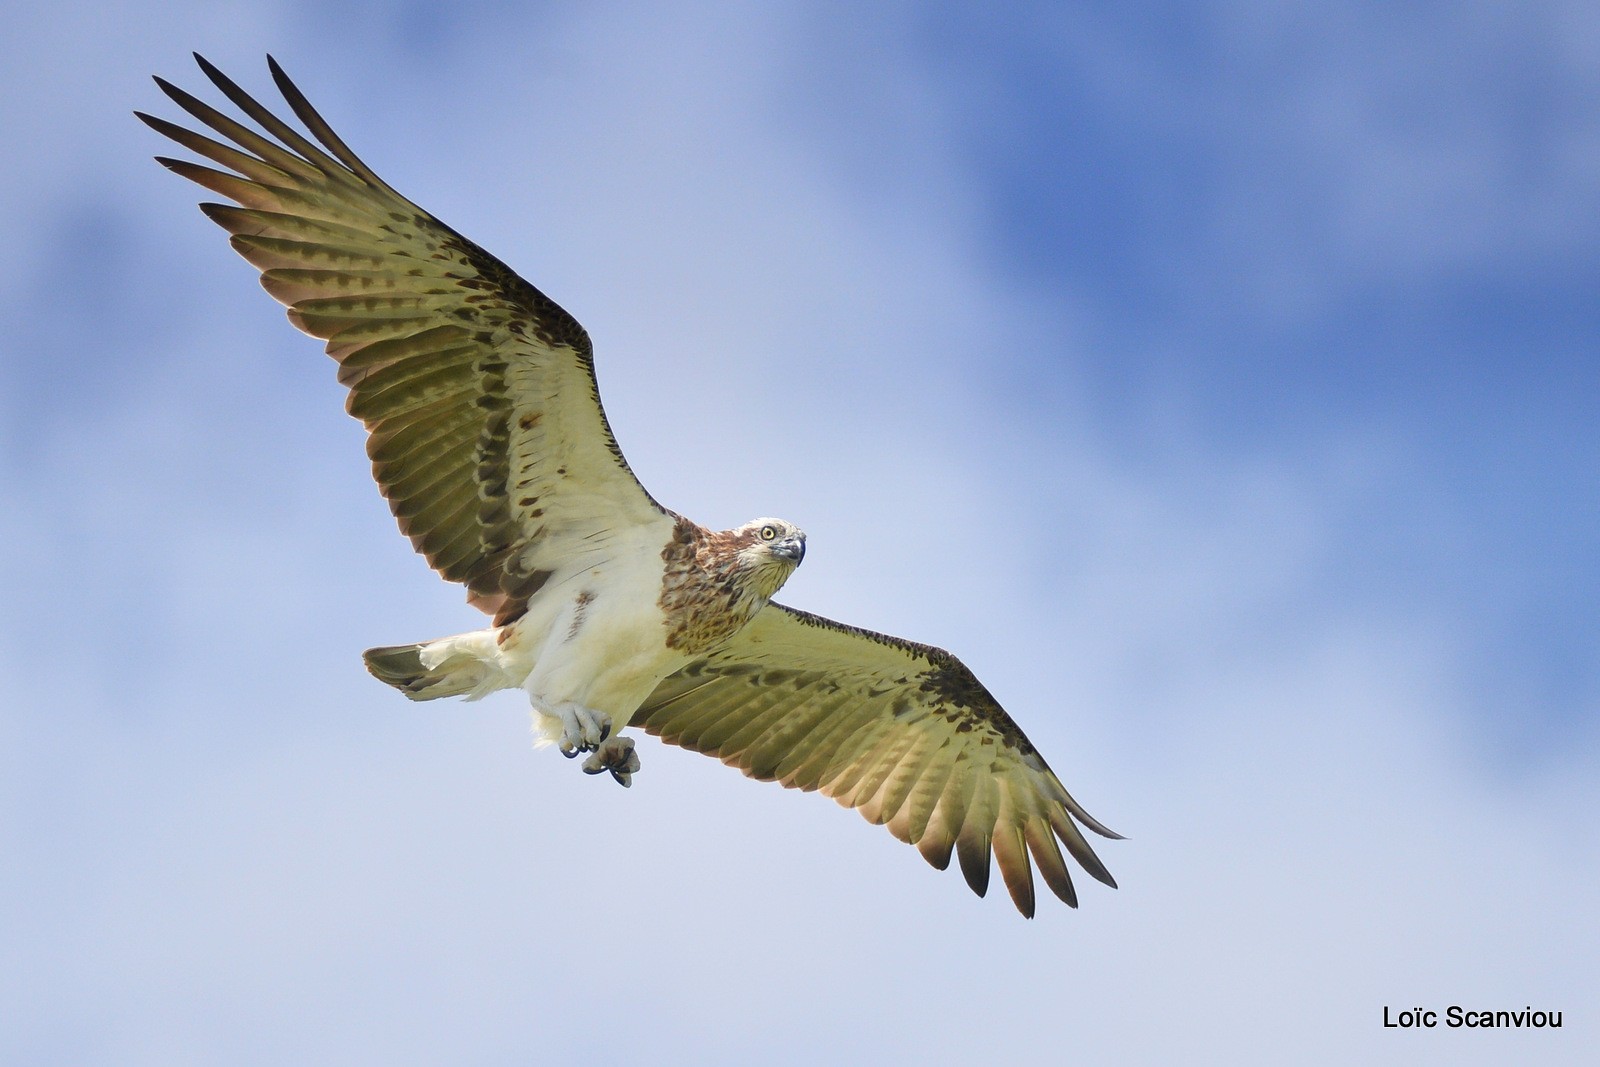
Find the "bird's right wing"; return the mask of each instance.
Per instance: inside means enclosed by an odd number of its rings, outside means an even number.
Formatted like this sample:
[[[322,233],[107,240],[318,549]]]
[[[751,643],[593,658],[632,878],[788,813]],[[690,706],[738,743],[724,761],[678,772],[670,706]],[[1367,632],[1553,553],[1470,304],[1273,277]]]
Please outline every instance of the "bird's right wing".
[[[553,571],[604,556],[612,539],[641,526],[657,525],[664,545],[674,521],[635,480],[609,428],[599,398],[589,337],[570,315],[494,257],[395,192],[346,147],[270,57],[271,73],[284,98],[320,146],[304,137],[197,55],[206,76],[264,133],[255,131],[158,78],[169,98],[232,145],[147,115],[138,116],[157,131],[225,169],[161,158],[169,169],[240,205],[202,204],[205,213],[233,235],[232,247],[262,271],[262,285],[287,308],[294,326],[325,341],[349,392],[347,409],[366,425],[374,475],[404,534],[444,578],[466,584],[469,600],[504,623],[514,618]]]

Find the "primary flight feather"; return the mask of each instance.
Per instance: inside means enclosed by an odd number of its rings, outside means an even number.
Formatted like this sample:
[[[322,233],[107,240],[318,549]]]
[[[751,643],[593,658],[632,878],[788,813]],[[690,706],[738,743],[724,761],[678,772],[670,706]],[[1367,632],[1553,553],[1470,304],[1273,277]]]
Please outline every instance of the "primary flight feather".
[[[157,157],[166,167],[235,203],[202,205],[301,330],[326,341],[353,416],[365,423],[374,477],[405,535],[442,577],[465,585],[469,602],[493,617],[487,629],[421,643],[370,649],[364,657],[372,674],[418,701],[519,688],[528,693],[539,738],[628,786],[640,764],[626,726],[720,759],[753,777],[826,794],[887,828],[942,870],[954,853],[972,890],[985,894],[993,855],[1018,910],[1034,914],[1033,866],[1056,895],[1075,907],[1076,895],[1060,846],[1098,881],[1115,885],[1079,828],[1116,838],[1072,798],[1024,734],[965,666],[944,650],[838,623],[770,601],[805,555],[805,533],[789,522],[769,517],[715,533],[661,506],[638,484],[616,444],[600,404],[588,334],[569,314],[494,257],[397,193],[350,151],[269,56],[272,77],[309,139],[196,55],[205,74],[260,130],[245,125],[157,77],[170,99],[231,144],[140,112],[143,122],[216,166]]]

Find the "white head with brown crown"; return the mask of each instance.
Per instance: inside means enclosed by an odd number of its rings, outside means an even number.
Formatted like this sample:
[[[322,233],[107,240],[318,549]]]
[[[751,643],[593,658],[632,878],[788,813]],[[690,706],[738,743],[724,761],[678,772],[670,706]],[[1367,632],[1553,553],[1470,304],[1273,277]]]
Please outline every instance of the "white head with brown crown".
[[[745,580],[753,584],[753,590],[764,600],[772,597],[803,560],[807,537],[800,528],[785,520],[763,516],[726,532],[737,552],[738,568]]]

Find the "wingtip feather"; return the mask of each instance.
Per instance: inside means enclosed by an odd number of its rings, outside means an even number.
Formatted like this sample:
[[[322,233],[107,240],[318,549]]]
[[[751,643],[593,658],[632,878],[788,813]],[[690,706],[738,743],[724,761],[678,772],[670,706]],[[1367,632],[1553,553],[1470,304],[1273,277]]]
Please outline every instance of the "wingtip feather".
[[[191,54],[196,63],[209,79],[220,86],[221,82],[225,82],[229,80],[218,67],[213,64],[197,51],[193,51]]]
[[[992,843],[1004,883],[1017,909],[1028,919],[1034,916],[1036,905],[1032,873],[1022,829],[1007,812],[1002,814],[994,834]]]
[[[963,827],[963,831],[957,839],[956,848],[960,868],[969,887],[980,898],[986,895],[990,874],[991,850],[990,834]]]
[[[1078,903],[1076,893],[1067,867],[1047,819],[1034,817],[1027,820],[1023,832],[1037,870],[1051,891],[1068,906],[1076,908]]]
[[[922,837],[915,841],[915,845],[924,859],[936,869],[942,871],[948,869],[955,843],[954,839],[941,833],[926,832]]]

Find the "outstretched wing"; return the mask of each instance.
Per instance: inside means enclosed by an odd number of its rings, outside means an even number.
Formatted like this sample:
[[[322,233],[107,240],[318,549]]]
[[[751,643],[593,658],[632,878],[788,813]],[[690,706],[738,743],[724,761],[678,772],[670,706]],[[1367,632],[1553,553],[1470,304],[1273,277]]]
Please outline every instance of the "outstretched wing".
[[[348,411],[366,424],[374,476],[404,534],[444,578],[466,584],[470,600],[502,623],[515,618],[551,573],[605,552],[608,538],[633,527],[660,523],[664,543],[672,521],[633,477],[611,433],[599,400],[588,334],[570,315],[494,257],[395,192],[349,150],[269,56],[270,71],[285,100],[321,146],[302,136],[197,54],[206,76],[266,134],[257,133],[158,77],[165,94],[231,145],[148,115],[138,116],[153,128],[225,170],[160,157],[161,164],[239,205],[204,204],[201,210],[232,234],[233,248],[262,271],[262,283],[300,330],[325,340],[348,392]]]
[[[944,870],[954,849],[968,883],[980,897],[987,891],[991,850],[1018,910],[1032,917],[1034,897],[1029,851],[1046,883],[1064,902],[1076,907],[1076,895],[1056,838],[1087,872],[1109,886],[1114,883],[1076,823],[1109,838],[1120,837],[1088,815],[1068,793],[1019,728],[965,666],[946,651],[844,625],[773,602],[725,646],[665,679],[634,715],[631,722],[669,743],[714,756],[756,778],[826,794],[917,847],[932,866]]]

